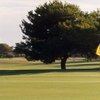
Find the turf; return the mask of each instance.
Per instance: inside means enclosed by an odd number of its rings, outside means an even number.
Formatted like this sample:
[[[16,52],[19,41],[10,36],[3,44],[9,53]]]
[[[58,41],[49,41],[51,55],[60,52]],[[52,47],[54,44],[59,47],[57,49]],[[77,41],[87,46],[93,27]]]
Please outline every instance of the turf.
[[[67,70],[65,71],[61,71],[60,68],[60,63],[58,62],[51,64],[46,65],[41,63],[42,62],[28,62],[25,60],[21,58],[17,58],[15,59],[0,59],[0,100],[100,100],[100,62],[85,62],[82,60],[79,61],[69,60],[67,64]]]

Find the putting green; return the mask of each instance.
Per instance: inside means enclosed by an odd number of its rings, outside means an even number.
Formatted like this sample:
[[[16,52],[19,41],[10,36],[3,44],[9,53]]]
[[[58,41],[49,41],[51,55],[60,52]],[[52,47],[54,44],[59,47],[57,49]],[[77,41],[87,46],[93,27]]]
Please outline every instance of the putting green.
[[[52,64],[46,65],[39,62],[28,62],[25,60],[21,58],[18,58],[14,59],[0,59],[0,100],[99,100],[100,98],[100,72],[99,68],[100,66],[100,62],[81,62],[73,61],[75,62],[69,61],[67,65],[68,66],[67,71],[60,71],[60,66],[59,62]]]

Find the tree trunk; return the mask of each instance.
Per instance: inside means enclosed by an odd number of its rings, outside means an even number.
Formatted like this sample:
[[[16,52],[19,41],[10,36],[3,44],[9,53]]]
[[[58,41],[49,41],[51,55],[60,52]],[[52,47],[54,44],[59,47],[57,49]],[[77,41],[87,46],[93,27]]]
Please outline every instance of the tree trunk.
[[[67,57],[62,57],[61,60],[61,70],[66,70],[66,63]]]

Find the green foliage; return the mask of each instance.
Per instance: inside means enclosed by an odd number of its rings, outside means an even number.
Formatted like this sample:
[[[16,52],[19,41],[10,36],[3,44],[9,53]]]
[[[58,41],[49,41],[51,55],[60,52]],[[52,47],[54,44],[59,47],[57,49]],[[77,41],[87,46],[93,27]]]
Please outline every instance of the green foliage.
[[[5,58],[10,58],[14,57],[13,48],[11,47],[7,44],[3,44],[5,43],[1,44],[0,45],[0,57],[2,58],[7,57]]]
[[[30,22],[28,22],[24,20],[22,21],[22,25],[20,26],[24,34],[24,38],[25,42],[19,44],[19,47],[17,44],[17,49],[18,47],[20,48],[19,51],[23,52],[28,60],[40,60],[46,63],[50,63],[54,61],[56,60],[54,59],[61,59],[66,58],[73,54],[78,53],[85,55],[91,54],[92,53],[94,54],[97,46],[100,41],[98,36],[97,33],[100,25],[100,21],[98,21],[98,12],[94,13],[86,13],[81,11],[78,6],[71,4],[63,3],[56,0],[55,1],[47,3],[36,8],[35,12],[31,11],[29,12],[27,17],[29,21]]]

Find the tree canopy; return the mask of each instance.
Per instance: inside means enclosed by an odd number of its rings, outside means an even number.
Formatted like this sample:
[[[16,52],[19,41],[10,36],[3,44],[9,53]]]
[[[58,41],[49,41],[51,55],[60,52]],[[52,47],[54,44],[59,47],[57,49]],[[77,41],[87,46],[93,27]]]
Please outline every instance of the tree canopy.
[[[76,5],[67,3],[63,3],[55,0],[55,1],[47,3],[44,4],[39,6],[33,11],[28,12],[27,19],[28,17],[28,21],[23,20],[21,25],[20,26],[22,31],[24,35],[23,38],[26,41],[24,42],[18,43],[16,47],[16,51],[20,51],[24,53],[27,60],[40,60],[44,62],[45,63],[50,63],[56,60],[57,59],[61,59],[61,69],[65,69],[65,63],[67,58],[73,54],[78,53],[85,55],[94,55],[97,46],[100,41],[99,38],[99,29],[100,23],[99,19],[100,13],[97,11],[89,13],[84,12],[80,10],[80,8]]]

